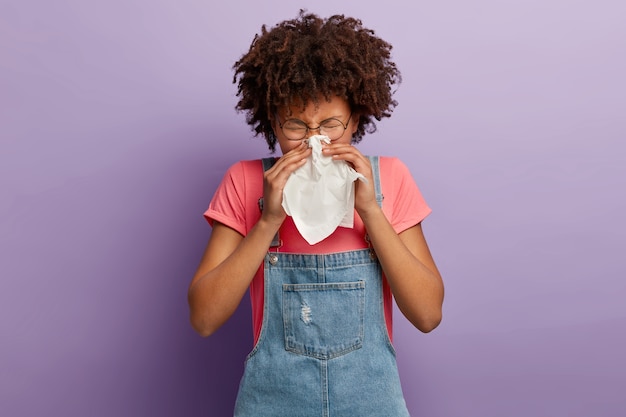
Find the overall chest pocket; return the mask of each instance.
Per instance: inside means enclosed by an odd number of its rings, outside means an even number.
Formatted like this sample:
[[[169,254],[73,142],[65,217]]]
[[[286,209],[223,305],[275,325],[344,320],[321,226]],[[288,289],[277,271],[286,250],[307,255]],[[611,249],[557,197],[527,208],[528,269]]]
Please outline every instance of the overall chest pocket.
[[[295,284],[283,284],[283,317],[285,349],[291,352],[320,359],[332,359],[362,347],[364,326],[365,288],[365,281],[353,282]]]

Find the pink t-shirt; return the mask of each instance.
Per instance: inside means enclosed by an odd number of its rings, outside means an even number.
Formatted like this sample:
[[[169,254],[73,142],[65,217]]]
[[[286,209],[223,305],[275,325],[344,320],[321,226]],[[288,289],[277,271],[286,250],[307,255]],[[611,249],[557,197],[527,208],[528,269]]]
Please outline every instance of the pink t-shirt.
[[[204,216],[212,226],[215,220],[227,226],[245,236],[261,216],[258,200],[263,194],[263,168],[260,159],[235,163],[229,168],[214,195]],[[399,233],[421,222],[431,211],[424,200],[407,167],[396,157],[380,157],[380,177],[383,200],[383,211],[396,232]],[[282,245],[277,251],[291,253],[323,254],[368,248],[368,245],[364,238],[366,233],[363,223],[355,211],[353,228],[338,227],[332,235],[315,245],[308,244],[297,230],[291,217],[287,217],[280,230]],[[254,340],[256,344],[260,333],[263,315],[263,265],[260,266],[250,286]],[[384,285],[384,305],[386,322],[390,338],[392,337],[392,294],[385,280]]]

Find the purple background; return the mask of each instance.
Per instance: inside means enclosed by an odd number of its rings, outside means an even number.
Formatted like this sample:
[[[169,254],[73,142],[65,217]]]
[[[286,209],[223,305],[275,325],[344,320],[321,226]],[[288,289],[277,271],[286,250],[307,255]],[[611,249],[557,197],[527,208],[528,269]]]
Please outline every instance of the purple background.
[[[622,416],[626,414],[626,282],[625,278],[626,100],[626,3],[620,1],[526,0],[356,2],[338,8],[335,1],[258,1],[143,0],[0,0],[0,415],[5,416],[230,416],[244,357],[251,346],[250,312],[246,302],[215,336],[202,340],[189,326],[185,292],[211,230],[201,216],[226,168],[235,161],[268,155],[262,139],[253,139],[242,115],[236,113],[231,67],[262,26],[295,16],[300,6],[325,16],[337,12],[354,15],[394,45],[394,57],[403,74],[397,111],[360,145],[363,152],[399,156],[407,163],[434,211],[423,226],[446,283],[444,322],[433,334],[419,334],[397,313],[395,325],[398,358],[409,408],[415,417]]]

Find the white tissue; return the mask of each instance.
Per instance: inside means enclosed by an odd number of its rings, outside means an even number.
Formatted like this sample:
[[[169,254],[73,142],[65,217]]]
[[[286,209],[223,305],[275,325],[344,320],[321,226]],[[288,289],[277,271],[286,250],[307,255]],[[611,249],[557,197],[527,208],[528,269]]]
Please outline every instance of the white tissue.
[[[331,143],[327,136],[315,135],[308,139],[309,145],[312,149],[312,156],[298,169],[289,177],[284,188],[282,206],[287,214],[293,218],[296,227],[305,240],[312,245],[317,243],[329,236],[339,226],[352,228],[354,224],[354,181],[358,179],[367,181],[365,177],[354,170],[346,161],[334,160],[329,156],[322,155],[322,142]]]

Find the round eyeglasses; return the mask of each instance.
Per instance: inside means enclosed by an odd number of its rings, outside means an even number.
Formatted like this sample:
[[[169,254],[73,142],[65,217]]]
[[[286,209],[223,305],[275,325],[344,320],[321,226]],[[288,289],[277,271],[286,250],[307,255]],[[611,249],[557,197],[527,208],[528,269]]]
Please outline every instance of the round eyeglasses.
[[[336,118],[330,118],[323,121],[316,127],[310,127],[300,119],[288,119],[283,124],[277,114],[276,115],[280,128],[287,139],[295,141],[305,139],[310,131],[318,130],[320,135],[326,136],[331,140],[339,139],[344,133],[348,125],[352,115],[352,112],[345,124]]]

